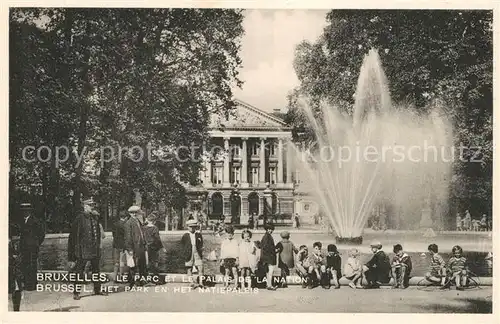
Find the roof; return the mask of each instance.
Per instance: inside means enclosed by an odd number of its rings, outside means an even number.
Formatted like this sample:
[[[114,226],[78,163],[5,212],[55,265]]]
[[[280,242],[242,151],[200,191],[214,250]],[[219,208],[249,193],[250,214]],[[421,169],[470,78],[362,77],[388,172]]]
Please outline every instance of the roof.
[[[235,99],[236,109],[230,113],[228,118],[220,114],[216,114],[212,115],[209,128],[214,129],[218,129],[222,128],[229,129],[265,129],[286,130],[290,129],[283,119],[276,116],[276,115],[268,113],[258,108],[238,99]]]

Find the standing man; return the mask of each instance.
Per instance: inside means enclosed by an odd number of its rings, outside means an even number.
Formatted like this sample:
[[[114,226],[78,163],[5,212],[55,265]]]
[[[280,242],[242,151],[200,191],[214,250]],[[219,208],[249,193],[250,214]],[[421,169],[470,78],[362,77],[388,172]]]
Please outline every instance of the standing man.
[[[274,224],[265,224],[264,227],[266,231],[264,235],[261,240],[261,256],[260,260],[263,265],[267,270],[267,274],[266,281],[268,290],[277,290],[272,281],[274,269],[277,264],[277,251],[272,234],[274,230]]]
[[[146,276],[147,265],[146,252],[146,240],[142,228],[144,225],[144,220],[139,206],[131,206],[128,210],[130,217],[124,225],[124,248],[127,255],[127,259],[133,260],[133,265],[130,265],[130,275],[129,282],[132,287],[136,282],[140,285],[145,284],[144,280],[139,280]]]
[[[197,232],[198,223],[193,220],[189,220],[185,223],[188,228],[188,232],[183,235],[181,239],[181,249],[185,263],[188,277],[192,277],[193,271],[195,267],[198,272],[198,277],[195,282],[193,279],[192,287],[195,288],[204,286],[203,275],[204,277],[203,260],[203,239],[201,233]]]
[[[124,244],[125,236],[125,231],[124,227],[129,217],[128,213],[126,211],[122,211],[118,220],[116,220],[114,224],[112,233],[113,237],[113,251],[115,282],[116,282],[118,277],[123,275],[125,273],[126,263],[126,257]]]
[[[68,260],[71,268],[74,273],[79,274],[82,278],[87,262],[91,264],[92,277],[99,277],[100,269],[100,261],[101,251],[100,247],[101,241],[101,231],[99,223],[98,214],[95,210],[95,205],[92,199],[83,201],[84,212],[78,214],[72,225],[68,240]],[[93,278],[94,292],[95,295],[107,295],[107,293],[101,291],[101,283],[98,278]],[[72,297],[76,300],[80,300],[80,289],[75,289]]]
[[[34,216],[33,209],[30,203],[23,203],[20,207],[22,218],[20,226],[20,248],[22,264],[22,268],[26,291],[32,291],[36,290],[37,278],[38,257],[40,245],[41,245],[45,236],[44,225]]]
[[[9,230],[9,253],[8,276],[9,281],[8,286],[8,291],[12,298],[13,310],[16,312],[20,311],[21,299],[23,288],[23,276],[22,272],[21,257],[19,251],[19,236],[14,236]]]
[[[295,226],[297,229],[300,228],[300,218],[298,213],[295,213],[294,219],[295,223]]]

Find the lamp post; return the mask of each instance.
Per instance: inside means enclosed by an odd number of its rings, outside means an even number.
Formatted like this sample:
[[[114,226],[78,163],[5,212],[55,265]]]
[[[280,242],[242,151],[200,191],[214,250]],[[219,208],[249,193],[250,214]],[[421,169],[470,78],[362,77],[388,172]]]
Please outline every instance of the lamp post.
[[[234,182],[233,188],[231,194],[231,222],[232,224],[236,223],[237,217],[241,215],[239,215],[239,211],[241,207],[241,203],[240,192],[238,188],[238,184]],[[238,209],[235,208],[237,207]]]
[[[134,200],[134,204],[139,207],[141,207],[142,202],[142,198],[140,193],[140,189],[136,188],[134,188],[133,191],[135,195]]]
[[[265,224],[271,214],[272,199],[272,195],[273,191],[270,187],[270,183],[268,181],[266,184],[266,188],[263,192],[264,202],[264,224]]]

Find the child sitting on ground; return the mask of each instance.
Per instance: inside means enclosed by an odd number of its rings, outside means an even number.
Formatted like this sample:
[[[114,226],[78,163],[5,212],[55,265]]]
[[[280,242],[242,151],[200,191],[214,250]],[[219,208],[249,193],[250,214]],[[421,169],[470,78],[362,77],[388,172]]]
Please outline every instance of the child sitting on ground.
[[[435,244],[431,244],[428,246],[428,250],[431,256],[430,266],[430,270],[425,276],[426,280],[434,284],[441,284],[444,288],[446,281],[446,270],[445,266],[446,266],[445,262],[442,257],[438,253],[438,246]]]
[[[403,248],[399,243],[393,246],[393,251],[395,254],[392,260],[391,265],[392,271],[391,271],[394,282],[393,288],[407,288],[409,285],[409,281],[410,275],[412,268],[412,264],[411,259],[409,255],[403,252]]]
[[[308,271],[309,279],[308,288],[311,289],[315,287],[319,284],[325,289],[330,287],[326,283],[327,280],[329,280],[327,276],[326,271],[325,259],[321,252],[322,244],[321,242],[315,242],[313,245],[313,252],[309,258],[309,267]]]
[[[306,288],[308,286],[309,280],[308,271],[309,267],[308,256],[308,249],[306,245],[302,245],[299,247],[299,251],[297,255],[296,266],[296,270],[297,274],[301,277],[302,281],[302,288]]]
[[[282,288],[286,288],[287,284],[286,279],[290,275],[290,271],[294,266],[294,254],[298,253],[298,250],[293,243],[289,239],[291,234],[287,231],[283,231],[281,234],[282,240],[276,244],[276,248],[278,252],[279,261],[278,266],[281,271],[281,275],[280,282]]]
[[[454,282],[457,290],[462,290],[467,284],[467,269],[466,264],[467,260],[463,255],[463,249],[457,245],[452,248],[452,252],[453,256],[449,259],[448,264],[448,268],[450,271],[449,275],[450,279],[449,283]]]
[[[327,272],[332,280],[334,285],[335,289],[340,289],[339,279],[341,276],[341,258],[336,246],[336,245],[330,243],[327,247],[327,251],[328,253],[326,259],[326,266]],[[328,286],[330,283],[328,281]]]
[[[229,286],[230,275],[232,274],[233,279],[235,288],[237,288],[238,272],[237,270],[239,254],[239,247],[238,243],[234,238],[234,228],[230,225],[226,227],[227,238],[222,242],[221,247],[221,264],[223,267],[225,272],[224,275],[224,285],[225,287]]]
[[[354,248],[349,251],[348,256],[349,256],[344,268],[344,276],[350,281],[349,286],[354,289],[359,288],[359,289],[363,288],[362,285],[362,264],[359,258],[359,251]]]

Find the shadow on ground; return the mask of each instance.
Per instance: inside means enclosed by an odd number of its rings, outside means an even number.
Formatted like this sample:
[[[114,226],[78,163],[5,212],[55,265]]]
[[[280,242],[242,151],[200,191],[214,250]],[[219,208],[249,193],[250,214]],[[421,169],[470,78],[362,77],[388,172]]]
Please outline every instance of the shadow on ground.
[[[446,313],[469,313],[488,314],[492,314],[492,301],[491,296],[486,298],[461,298],[456,300],[460,304],[452,305],[445,305],[438,303],[433,303],[425,305],[421,305],[417,306],[419,308],[427,312]]]
[[[71,312],[71,310],[81,308],[78,306],[69,306],[65,307],[62,307],[54,309],[48,310],[43,311],[45,312]]]

